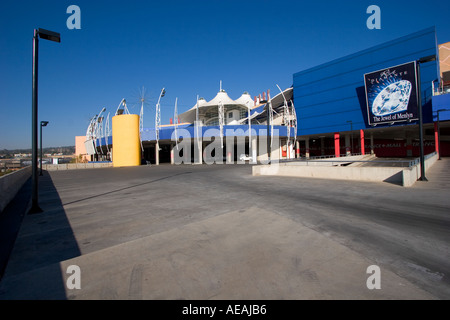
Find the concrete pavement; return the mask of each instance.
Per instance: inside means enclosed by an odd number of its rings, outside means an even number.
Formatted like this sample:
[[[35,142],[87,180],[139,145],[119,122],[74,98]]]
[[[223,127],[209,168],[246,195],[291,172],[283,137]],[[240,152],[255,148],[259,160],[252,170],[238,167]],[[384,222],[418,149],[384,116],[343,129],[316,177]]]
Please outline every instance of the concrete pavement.
[[[250,165],[172,166],[167,165],[47,172],[40,181],[40,204],[45,213],[25,216],[0,285],[0,299],[314,299],[448,299],[450,291],[448,277],[450,250],[448,246],[450,226],[448,189],[441,189],[447,183],[440,181],[440,171],[449,172],[450,160],[439,161],[429,170],[427,183],[419,183],[408,189],[387,183],[371,183],[298,178],[252,177]],[[381,289],[368,290],[366,283],[369,276],[366,272],[369,265],[379,265],[381,272]],[[81,289],[69,289],[67,267],[75,264],[81,269]]]

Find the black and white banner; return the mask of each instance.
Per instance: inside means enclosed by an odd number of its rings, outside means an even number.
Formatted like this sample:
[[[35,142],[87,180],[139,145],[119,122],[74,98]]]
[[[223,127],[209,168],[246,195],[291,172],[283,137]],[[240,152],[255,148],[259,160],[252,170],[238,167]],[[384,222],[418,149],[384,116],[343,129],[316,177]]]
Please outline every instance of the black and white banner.
[[[419,117],[417,99],[417,88],[416,61],[373,72],[364,75],[368,113],[368,122],[371,125],[384,124],[393,124],[397,122],[417,120]]]

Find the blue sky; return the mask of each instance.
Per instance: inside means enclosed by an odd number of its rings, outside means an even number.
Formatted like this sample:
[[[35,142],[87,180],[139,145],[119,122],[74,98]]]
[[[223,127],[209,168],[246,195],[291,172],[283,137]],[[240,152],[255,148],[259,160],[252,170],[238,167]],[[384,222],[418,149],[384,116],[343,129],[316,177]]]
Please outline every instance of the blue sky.
[[[85,134],[90,118],[106,106],[106,112],[114,113],[121,100],[125,98],[131,113],[139,113],[139,88],[145,87],[147,102],[144,111],[144,127],[154,127],[155,107],[160,90],[165,86],[166,94],[161,100],[162,123],[167,124],[173,115],[175,101],[178,97],[178,112],[183,113],[195,104],[197,95],[210,101],[219,90],[220,80],[231,99],[237,99],[245,90],[254,96],[270,89],[272,94],[278,93],[277,84],[283,89],[291,86],[294,73],[432,26],[436,27],[438,44],[450,41],[449,13],[441,6],[422,1],[273,1],[253,0],[129,1],[3,1],[0,7],[0,25],[2,32],[0,43],[0,149],[31,148],[32,38],[34,28],[43,28],[61,33],[61,43],[39,40],[39,120],[51,121],[44,131],[43,147],[75,145],[75,136]],[[381,30],[370,30],[366,27],[367,7],[374,4],[381,8]],[[81,30],[69,30],[65,24],[69,16],[66,12],[69,5],[78,5],[81,10]]]

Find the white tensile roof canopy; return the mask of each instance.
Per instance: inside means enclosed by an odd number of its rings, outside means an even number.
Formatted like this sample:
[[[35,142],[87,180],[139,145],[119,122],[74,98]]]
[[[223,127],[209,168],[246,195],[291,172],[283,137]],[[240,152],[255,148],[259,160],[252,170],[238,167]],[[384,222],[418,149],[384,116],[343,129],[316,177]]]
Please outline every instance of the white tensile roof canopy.
[[[213,99],[208,102],[203,98],[198,99],[198,107],[202,114],[208,109],[218,107],[220,102],[225,106],[238,106],[246,109],[254,107],[254,102],[251,96],[248,92],[244,92],[238,99],[234,100],[229,97],[225,90],[220,90]],[[292,99],[293,92],[293,88],[291,87],[278,94],[271,99],[273,108],[283,106],[285,97],[287,101]],[[197,102],[192,108],[185,112],[179,115],[181,122],[190,123],[194,123],[196,115]],[[253,114],[252,117],[253,118],[258,114]]]
[[[203,105],[203,107],[218,106],[220,102],[221,103],[224,105],[235,105],[237,104],[236,101],[232,100],[224,90],[222,90],[217,93],[217,94],[212,100]]]
[[[220,90],[217,94],[213,99],[208,102],[205,99],[201,98],[198,101],[198,109],[204,109],[214,107],[218,107],[219,103],[221,103],[225,106],[240,106],[244,108],[248,108],[248,106],[252,107],[254,103],[249,93],[245,92],[241,96],[241,97],[236,100],[231,99],[228,95],[225,90]],[[195,113],[197,106],[197,102],[192,108],[185,112],[179,115],[181,122],[186,122],[193,123],[195,120]]]
[[[238,104],[241,105],[252,108],[254,104],[254,102],[249,93],[248,92],[244,92],[237,100],[234,101]]]

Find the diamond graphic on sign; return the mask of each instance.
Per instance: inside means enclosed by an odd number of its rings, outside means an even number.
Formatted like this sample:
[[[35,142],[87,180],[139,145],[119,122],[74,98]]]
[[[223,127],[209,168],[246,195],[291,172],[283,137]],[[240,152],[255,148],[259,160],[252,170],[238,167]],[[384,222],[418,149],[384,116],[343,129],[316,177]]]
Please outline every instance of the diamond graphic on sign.
[[[395,82],[389,85],[380,92],[377,96],[373,102],[372,107],[372,113],[377,116],[383,116],[394,113],[407,110],[409,101],[409,97],[411,96],[411,82],[404,80],[400,80],[402,81]]]
[[[419,112],[417,84],[417,63],[414,61],[364,74],[364,76],[367,110],[367,122],[370,126],[383,125],[385,124],[394,125],[399,122],[407,122],[408,125],[414,120],[418,120]]]
[[[372,113],[377,116],[383,116],[407,110],[408,105],[411,93],[412,86],[410,81],[405,80],[400,81],[396,82],[389,85],[380,92],[376,97],[372,105]]]

